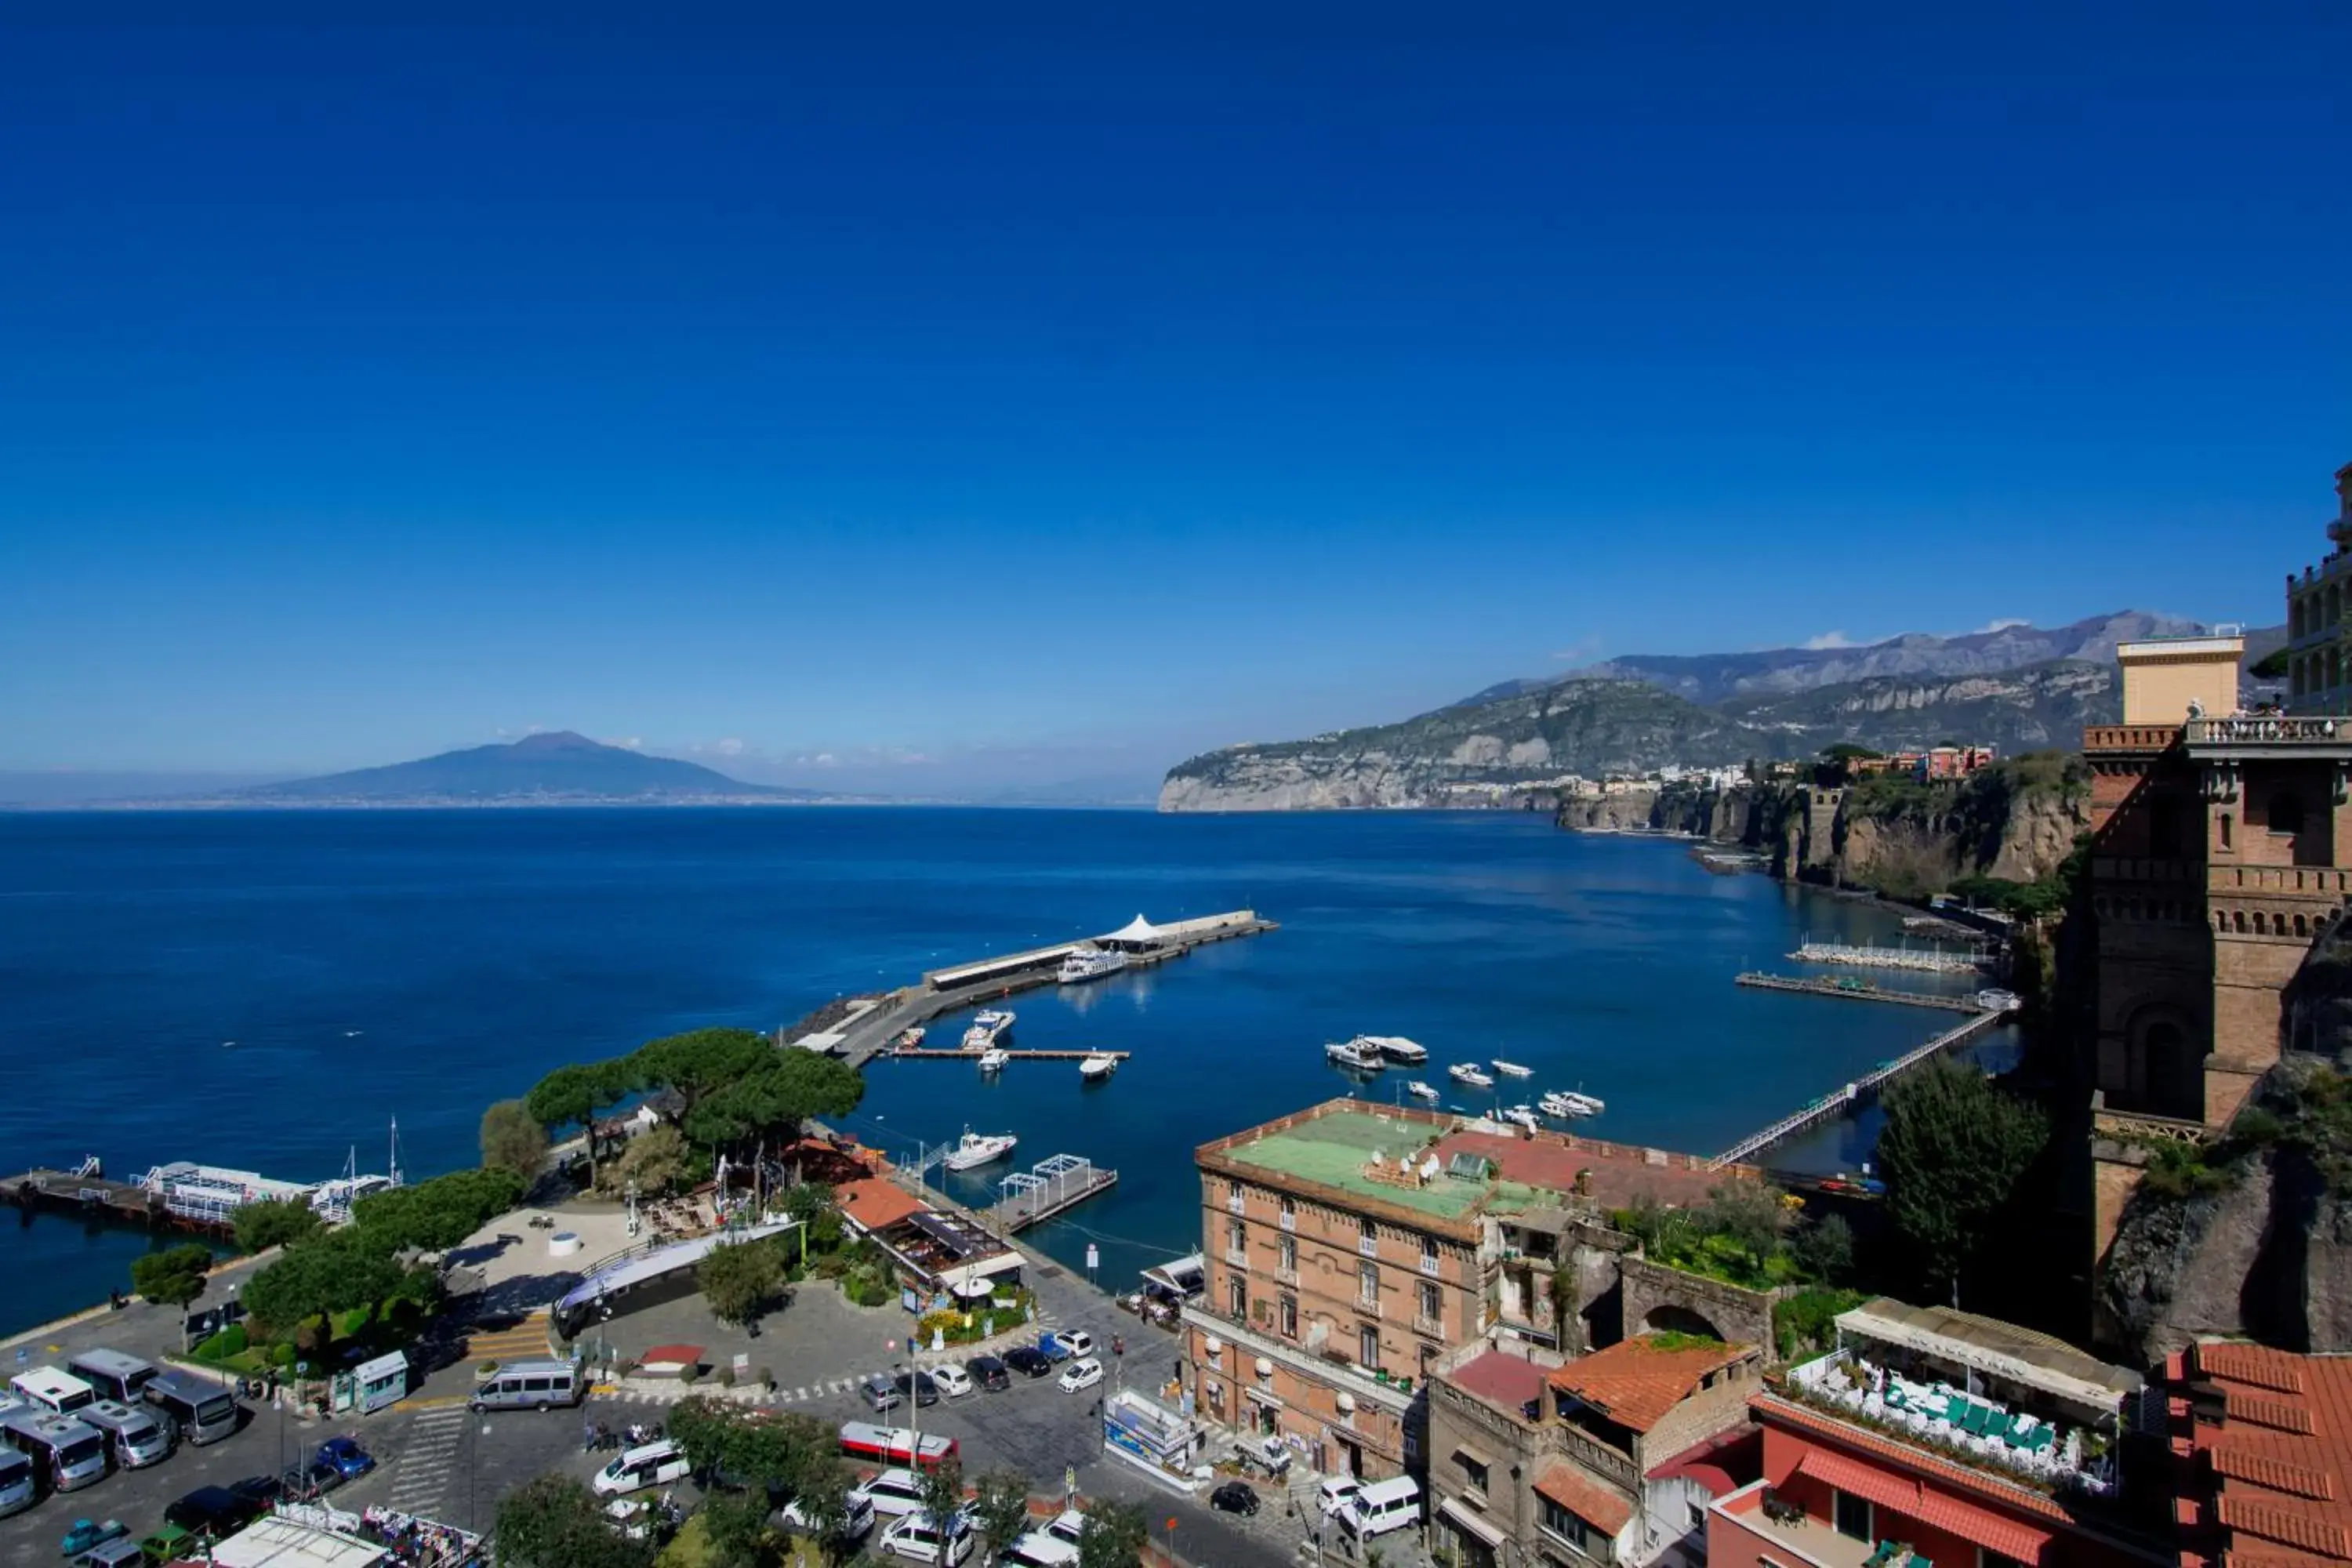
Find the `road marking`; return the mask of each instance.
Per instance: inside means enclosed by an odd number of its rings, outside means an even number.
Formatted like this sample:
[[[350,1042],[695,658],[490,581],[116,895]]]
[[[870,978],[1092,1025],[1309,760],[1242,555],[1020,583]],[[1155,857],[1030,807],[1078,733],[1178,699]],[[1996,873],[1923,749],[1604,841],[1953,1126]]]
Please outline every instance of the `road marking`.
[[[808,1397],[808,1389],[804,1386],[794,1389],[791,1396],[794,1401],[803,1400]]]
[[[433,1414],[439,1414],[459,1409],[467,1404],[469,1395],[453,1394],[404,1399],[396,1405],[395,1409]]]

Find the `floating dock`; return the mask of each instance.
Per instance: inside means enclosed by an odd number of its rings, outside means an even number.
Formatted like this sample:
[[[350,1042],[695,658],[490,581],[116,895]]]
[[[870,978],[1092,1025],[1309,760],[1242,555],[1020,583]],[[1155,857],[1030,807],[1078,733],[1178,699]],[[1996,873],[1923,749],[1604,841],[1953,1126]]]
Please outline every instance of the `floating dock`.
[[[1984,1010],[1972,996],[1942,994],[1887,989],[1867,981],[1779,975],[1759,972],[1739,973],[1735,983],[1743,987],[1889,1003],[1973,1014]]]
[[[994,1047],[1009,1060],[1082,1060],[1099,1057],[1125,1062],[1132,1054],[1127,1050],[1059,1049],[1037,1049]],[[902,1060],[923,1059],[977,1062],[988,1048],[971,1049],[961,1047],[932,1049],[898,1045],[884,1047],[874,1054],[877,1058]]]
[[[1003,1196],[982,1216],[993,1228],[1009,1236],[1056,1216],[1109,1189],[1118,1180],[1116,1171],[1095,1166],[1083,1157],[1058,1153],[1033,1166],[1031,1170],[1003,1178],[998,1184]]]
[[[1851,1106],[1888,1081],[1941,1052],[1963,1044],[2008,1017],[2006,1011],[1985,1011],[1926,1042],[1902,1057],[1886,1063],[1732,1146],[1708,1163],[1711,1171],[1747,1162],[1758,1153],[1827,1121],[1843,1115]]]

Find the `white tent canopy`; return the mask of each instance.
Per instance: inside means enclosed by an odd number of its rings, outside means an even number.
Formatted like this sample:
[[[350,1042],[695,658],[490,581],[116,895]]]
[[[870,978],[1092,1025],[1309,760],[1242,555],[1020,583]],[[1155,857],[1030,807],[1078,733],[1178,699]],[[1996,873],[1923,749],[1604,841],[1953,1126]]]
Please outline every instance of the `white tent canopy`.
[[[1996,1321],[1946,1308],[1914,1306],[1882,1297],[1838,1316],[1834,1321],[1842,1334],[1900,1347],[2036,1390],[2105,1415],[2115,1415],[2122,1402],[2142,1387],[2143,1378],[2127,1369],[2105,1363],[2049,1336]]]
[[[390,1560],[390,1552],[362,1540],[278,1517],[268,1517],[219,1543],[213,1549],[212,1561],[221,1568],[373,1568]]]
[[[1139,913],[1128,926],[1097,940],[1126,942],[1145,942],[1161,941],[1166,934],[1160,928],[1154,925]]]

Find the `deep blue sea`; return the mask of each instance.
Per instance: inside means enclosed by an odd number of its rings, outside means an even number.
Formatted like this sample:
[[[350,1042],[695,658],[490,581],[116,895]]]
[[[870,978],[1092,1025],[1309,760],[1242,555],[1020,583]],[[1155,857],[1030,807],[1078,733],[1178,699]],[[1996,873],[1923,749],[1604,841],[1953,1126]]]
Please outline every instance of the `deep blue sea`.
[[[1114,929],[1139,912],[1156,921],[1253,907],[1283,927],[1149,971],[1015,998],[1018,1045],[1123,1047],[1136,1054],[1108,1086],[1082,1089],[1073,1063],[1017,1063],[992,1083],[952,1063],[876,1063],[854,1131],[898,1151],[975,1128],[1020,1133],[1017,1165],[1067,1151],[1119,1171],[1117,1189],[1034,1239],[1074,1266],[1097,1240],[1107,1280],[1199,1244],[1195,1144],[1351,1088],[1322,1061],[1322,1043],[1360,1032],[1410,1035],[1432,1048],[1431,1082],[1449,1061],[1502,1057],[1538,1069],[1531,1089],[1581,1087],[1609,1102],[1591,1134],[1708,1153],[1951,1023],[1949,1014],[1738,990],[1738,970],[1776,966],[1803,935],[1892,941],[1900,927],[1875,907],[1701,868],[1675,843],[1562,834],[1538,815],[1411,813],[1201,816],[1129,812],[813,808],[803,809],[0,815],[0,1174],[97,1153],[118,1176],[184,1157],[299,1180],[383,1168],[391,1118],[412,1176],[474,1162],[480,1110],[561,1063],[621,1053],[656,1035],[713,1023],[774,1029],[835,995],[897,985],[938,964]],[[59,1219],[0,1216],[0,1331],[102,1299],[146,1238]],[[1875,1131],[1865,1119],[1776,1158],[1800,1169],[1853,1168]],[[1407,1073],[1364,1091],[1392,1099]]]

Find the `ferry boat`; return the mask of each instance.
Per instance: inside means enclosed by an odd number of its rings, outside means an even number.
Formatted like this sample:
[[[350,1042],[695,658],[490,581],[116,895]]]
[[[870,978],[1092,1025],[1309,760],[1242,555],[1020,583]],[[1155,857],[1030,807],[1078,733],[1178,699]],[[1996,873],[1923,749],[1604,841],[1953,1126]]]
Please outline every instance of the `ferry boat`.
[[[1494,1078],[1473,1064],[1457,1064],[1449,1068],[1449,1075],[1457,1081],[1475,1088],[1492,1088],[1495,1081]]]
[[[1389,1062],[1408,1066],[1423,1066],[1428,1059],[1428,1053],[1425,1047],[1406,1037],[1360,1035],[1350,1043],[1377,1049]]]
[[[1433,1102],[1438,1101],[1441,1098],[1440,1090],[1423,1081],[1416,1079],[1410,1081],[1406,1087],[1409,1093],[1417,1098]]]
[[[1097,949],[1090,945],[1084,945],[1066,954],[1057,972],[1057,982],[1063,984],[1077,984],[1120,972],[1129,965],[1129,957],[1124,951]]]
[[[1385,1069],[1386,1058],[1379,1048],[1360,1037],[1346,1042],[1328,1043],[1325,1046],[1327,1059],[1344,1068],[1369,1073],[1376,1073]]]
[[[1082,1079],[1091,1082],[1106,1080],[1116,1069],[1118,1058],[1106,1054],[1097,1053],[1085,1058],[1080,1063],[1079,1068]]]
[[[943,1157],[943,1163],[951,1171],[966,1171],[1003,1157],[1016,1146],[1019,1139],[1012,1133],[990,1135],[976,1134],[968,1125],[960,1141]]]
[[[1497,1058],[1493,1060],[1491,1064],[1497,1073],[1517,1079],[1526,1079],[1533,1077],[1533,1069],[1524,1066]]]
[[[1532,1132],[1539,1130],[1539,1121],[1533,1109],[1528,1105],[1523,1104],[1507,1108],[1499,1112],[1500,1120]]]
[[[1010,1059],[1009,1053],[1003,1048],[992,1047],[982,1054],[978,1062],[979,1068],[986,1074],[998,1071],[1007,1065]]]
[[[967,1050],[983,1050],[993,1046],[1001,1035],[1010,1032],[1016,1016],[1010,1010],[981,1010],[962,1036],[962,1047]]]

